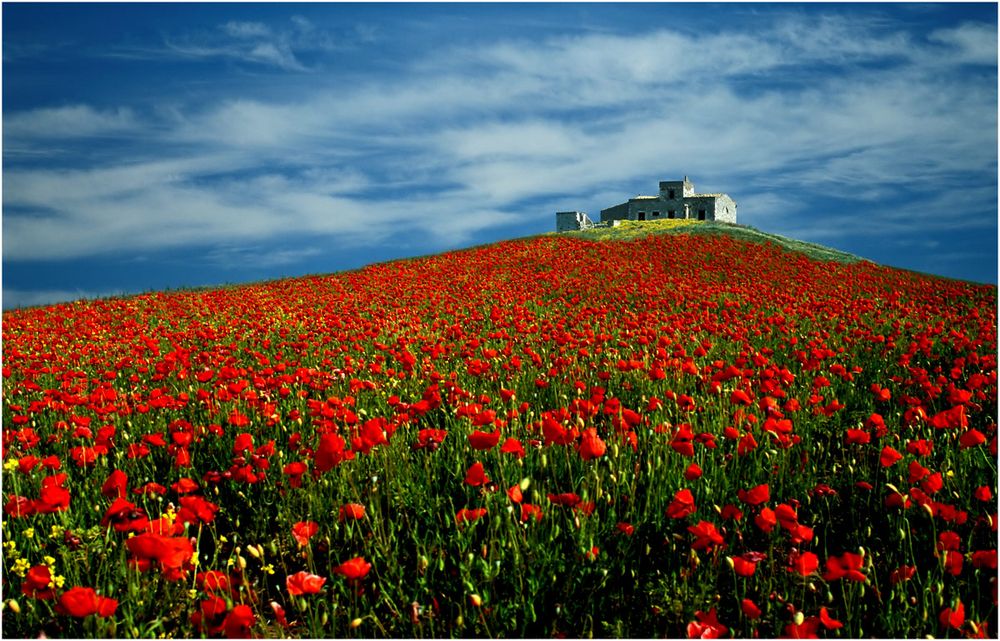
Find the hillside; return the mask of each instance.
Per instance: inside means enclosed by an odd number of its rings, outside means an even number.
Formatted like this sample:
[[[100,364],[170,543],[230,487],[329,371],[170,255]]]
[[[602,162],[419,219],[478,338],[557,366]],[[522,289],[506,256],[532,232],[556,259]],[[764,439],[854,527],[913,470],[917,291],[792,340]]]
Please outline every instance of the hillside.
[[[4,630],[10,636],[88,637],[117,636],[471,637],[476,636],[989,636],[996,632],[997,289],[890,269],[829,250],[743,228],[702,224],[647,234],[648,227],[540,236],[332,274],[215,289],[159,293],[5,312],[3,327]]]
[[[614,228],[595,228],[590,230],[575,232],[566,232],[571,235],[596,240],[628,240],[651,234],[720,234],[751,242],[770,243],[787,250],[804,254],[810,258],[850,263],[862,260],[856,256],[820,245],[797,240],[775,234],[760,231],[752,227],[722,222],[675,219],[664,219],[653,221],[619,221],[619,226]]]

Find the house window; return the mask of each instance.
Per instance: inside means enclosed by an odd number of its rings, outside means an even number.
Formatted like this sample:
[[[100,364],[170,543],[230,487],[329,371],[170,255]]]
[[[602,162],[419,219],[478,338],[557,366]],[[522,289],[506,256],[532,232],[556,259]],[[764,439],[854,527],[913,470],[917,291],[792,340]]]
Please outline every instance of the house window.
[[[699,209],[698,214],[698,220],[704,221],[706,216],[706,210],[704,209]]]
[[[657,218],[660,216],[660,212],[658,211],[654,211],[653,213],[652,211],[652,216]]]
[[[668,199],[675,199],[675,190],[671,189],[669,190],[668,191]]]
[[[669,210],[668,213],[668,218],[671,219],[675,218],[675,210]]]

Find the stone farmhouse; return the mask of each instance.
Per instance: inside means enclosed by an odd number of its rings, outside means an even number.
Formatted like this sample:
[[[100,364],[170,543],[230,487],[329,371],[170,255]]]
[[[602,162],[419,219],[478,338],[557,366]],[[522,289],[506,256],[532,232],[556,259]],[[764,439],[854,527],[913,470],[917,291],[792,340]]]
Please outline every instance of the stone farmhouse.
[[[693,184],[686,175],[682,181],[659,181],[659,194],[655,196],[637,196],[625,202],[601,211],[600,223],[595,223],[583,212],[556,212],[557,231],[566,231],[584,229],[597,226],[613,226],[617,220],[632,220],[639,221],[669,219],[713,220],[733,223],[737,222],[737,204],[729,195],[723,193],[703,194],[695,193]]]

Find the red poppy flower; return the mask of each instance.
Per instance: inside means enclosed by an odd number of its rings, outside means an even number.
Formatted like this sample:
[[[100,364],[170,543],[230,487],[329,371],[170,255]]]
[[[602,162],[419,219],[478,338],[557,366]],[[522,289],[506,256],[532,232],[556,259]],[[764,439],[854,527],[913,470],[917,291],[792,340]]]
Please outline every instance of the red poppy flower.
[[[843,623],[830,617],[826,607],[821,607],[819,615],[820,622],[828,629],[837,629],[843,627]]]
[[[6,515],[18,518],[29,516],[36,513],[37,509],[37,502],[22,496],[12,496],[4,506],[3,510]]]
[[[513,454],[518,458],[525,458],[526,453],[522,444],[518,439],[511,437],[506,439],[500,450],[503,453],[508,453]]]
[[[685,470],[684,475],[685,479],[690,481],[701,477],[703,472],[701,467],[695,463],[691,463]]]
[[[425,428],[418,431],[417,437],[417,441],[411,446],[413,450],[418,450],[426,448],[433,452],[441,444],[447,435],[447,430],[432,428]]]
[[[754,620],[760,617],[762,613],[760,609],[752,600],[744,598],[741,602],[741,609],[745,616],[750,620]]]
[[[738,498],[743,502],[749,505],[754,506],[767,502],[770,498],[769,488],[769,484],[761,484],[749,490],[738,489],[737,494]]]
[[[365,506],[357,503],[349,503],[342,506],[339,510],[339,515],[338,520],[343,523],[346,519],[355,520],[359,520],[365,517],[366,511]]]
[[[190,565],[190,561],[194,553],[194,548],[189,539],[182,537],[171,537],[148,533],[143,533],[126,540],[126,546],[136,561],[148,563],[152,561],[158,562],[165,578],[171,581],[180,580]]]
[[[965,621],[965,611],[964,604],[959,600],[954,608],[943,608],[939,614],[939,621],[943,627],[950,628],[957,630],[961,629]]]
[[[634,526],[626,522],[620,522],[616,524],[616,529],[623,534],[627,536],[632,536],[635,530]]]
[[[776,513],[771,509],[767,507],[764,507],[759,514],[755,516],[754,521],[759,528],[766,533],[770,533],[777,523]]]
[[[973,566],[977,568],[987,568],[995,570],[998,568],[998,553],[997,549],[991,549],[989,550],[981,550],[973,552],[971,560]]]
[[[947,551],[945,557],[945,570],[954,576],[957,576],[961,574],[963,565],[963,555],[957,551]]]
[[[806,617],[802,623],[798,623],[793,622],[786,624],[783,630],[783,638],[802,639],[817,638],[817,634],[820,622],[818,617]]]
[[[601,457],[606,452],[606,446],[603,440],[599,437],[595,428],[586,428],[582,435],[579,447],[579,452],[582,459],[586,461]]]
[[[743,517],[743,511],[733,504],[727,504],[721,507],[720,515],[723,519],[728,520],[740,521]]]
[[[200,496],[183,496],[178,499],[180,506],[177,517],[178,521],[182,523],[191,523],[195,525],[211,523],[219,509],[219,507]]]
[[[251,638],[250,628],[255,624],[255,617],[250,606],[241,604],[235,606],[227,615],[223,624],[223,629],[224,633],[227,638]]]
[[[880,462],[883,467],[889,467],[893,465],[902,458],[901,454],[893,448],[889,446],[885,446],[882,450],[880,456]]]
[[[353,457],[353,453],[349,452],[345,452],[346,441],[336,433],[325,433],[320,436],[319,444],[315,453],[314,464],[314,468],[317,474],[323,473],[338,465],[343,461]]]
[[[960,449],[966,449],[974,447],[986,442],[986,436],[974,427],[965,431],[959,438],[959,443]]]
[[[553,503],[570,507],[574,507],[580,503],[581,499],[577,494],[573,493],[552,494],[548,492],[547,496],[548,500]]]
[[[196,574],[196,584],[203,590],[208,593],[219,591],[225,592],[229,590],[231,586],[230,578],[227,574],[214,570],[210,570],[205,572],[200,572]]]
[[[683,518],[697,511],[692,492],[688,489],[682,489],[675,493],[674,497],[666,511],[667,517],[678,519]]]
[[[829,581],[845,578],[852,581],[861,582],[866,581],[866,576],[861,572],[864,562],[864,558],[859,554],[849,552],[845,552],[839,557],[828,557],[826,563],[827,570],[823,576],[824,580]]]
[[[733,569],[737,575],[747,577],[752,576],[755,572],[757,563],[746,559],[742,556],[735,557],[732,557]]]
[[[521,506],[521,513],[520,518],[521,522],[527,522],[533,518],[536,522],[541,520],[543,515],[541,508],[537,505],[524,503]]]
[[[707,613],[700,611],[695,612],[696,621],[688,624],[687,629],[688,638],[714,639],[724,637],[728,632],[728,627],[722,624],[718,621],[715,606]]]
[[[892,572],[889,577],[891,585],[895,585],[898,583],[910,580],[916,572],[916,567],[903,565]]]
[[[738,389],[731,392],[730,399],[731,403],[738,405],[748,406],[752,404],[752,398],[743,390]]]
[[[695,535],[696,539],[692,546],[694,550],[710,549],[716,545],[720,545],[724,547],[724,539],[717,530],[714,524],[704,521],[699,521],[699,523],[693,526],[689,526],[686,530]]]
[[[459,524],[475,521],[487,514],[486,508],[463,508],[456,513],[456,523]]]
[[[500,430],[497,429],[491,433],[488,433],[477,430],[468,435],[467,439],[473,449],[479,451],[483,451],[491,449],[498,444],[501,436]]]
[[[30,568],[25,575],[25,580],[21,588],[22,594],[31,598],[46,600],[53,598],[54,592],[51,586],[52,580],[51,570],[46,565],[37,565]]]
[[[184,476],[170,486],[178,494],[188,494],[198,490],[199,486],[197,482]]]
[[[359,432],[360,443],[354,446],[366,455],[376,446],[388,444],[388,437],[385,430],[387,421],[384,418],[378,417],[367,420],[362,426]]]
[[[787,504],[782,503],[776,506],[774,513],[775,517],[782,527],[787,530],[791,530],[798,525],[797,514],[794,508]]]
[[[563,427],[554,419],[550,417],[544,417],[542,421],[542,431],[546,445],[554,444],[561,445],[567,445],[572,443],[578,438],[578,431],[574,428],[567,429]]]
[[[319,531],[318,523],[311,521],[307,521],[305,522],[296,522],[291,529],[292,535],[299,545],[301,547],[308,545],[310,538]]]
[[[966,409],[964,405],[957,405],[948,410],[940,412],[929,419],[930,424],[937,429],[956,429],[968,427],[968,419],[966,413]]]
[[[819,559],[814,553],[806,551],[805,552],[793,553],[790,558],[791,564],[791,569],[803,576],[808,576],[817,570],[819,566]]]
[[[127,475],[118,469],[114,469],[110,474],[102,486],[101,491],[104,496],[108,497],[123,498],[127,493]]]
[[[71,497],[70,491],[61,485],[66,481],[67,476],[64,472],[53,476],[46,477],[42,479],[39,499],[34,503],[35,510],[39,513],[50,513],[64,511],[68,509]]]
[[[758,446],[758,443],[752,433],[748,432],[742,436],[738,442],[737,447],[737,456],[744,456],[755,450]]]
[[[239,454],[248,450],[253,450],[253,436],[248,433],[241,433],[236,436],[232,450],[232,454]]]
[[[366,562],[363,557],[357,557],[344,562],[333,569],[333,573],[340,574],[350,580],[358,580],[366,576],[369,572],[371,568],[371,564]]]
[[[515,503],[521,503],[523,499],[523,494],[518,484],[512,486],[507,490],[507,494],[511,501]]]
[[[167,493],[167,488],[155,482],[149,482],[140,487],[133,489],[133,494],[140,495],[156,495],[163,496]]]
[[[869,431],[851,428],[846,429],[846,436],[845,440],[846,444],[869,444],[871,438]]]
[[[112,523],[115,530],[121,532],[126,532],[130,531],[141,532],[145,530],[149,522],[144,510],[131,502],[121,498],[116,498],[112,504],[106,511],[101,521],[101,525],[105,527]]]
[[[481,462],[476,462],[468,468],[464,481],[464,483],[473,487],[478,487],[489,483],[490,479],[485,475],[484,468]]]
[[[302,477],[308,469],[306,463],[299,461],[295,461],[285,465],[282,469],[282,473],[288,476],[289,486],[294,488],[301,487],[302,483]]]
[[[973,493],[974,498],[981,501],[985,502],[989,502],[993,497],[990,486],[984,485],[977,488]]]
[[[97,595],[93,589],[88,587],[73,587],[62,594],[56,606],[56,611],[63,614],[79,618],[83,618],[95,614],[102,618],[112,615],[117,607],[117,600]]]
[[[314,594],[319,592],[327,579],[304,571],[300,571],[286,578],[286,588],[291,596],[298,596],[308,594]]]

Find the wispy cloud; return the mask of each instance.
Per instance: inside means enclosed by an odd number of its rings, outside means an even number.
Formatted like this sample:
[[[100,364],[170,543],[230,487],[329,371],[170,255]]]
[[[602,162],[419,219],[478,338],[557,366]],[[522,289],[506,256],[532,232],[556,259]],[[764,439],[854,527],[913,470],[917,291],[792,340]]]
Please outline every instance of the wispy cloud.
[[[4,134],[15,140],[22,140],[30,138],[59,139],[69,139],[108,135],[120,135],[128,133],[136,133],[139,123],[131,108],[125,107],[108,110],[102,110],[86,105],[72,105],[60,107],[37,109],[4,117]]]
[[[976,23],[965,23],[957,27],[937,30],[930,35],[930,40],[941,43],[950,49],[947,53],[950,58],[956,62],[983,65],[995,65],[997,61],[997,33],[995,25]]]

